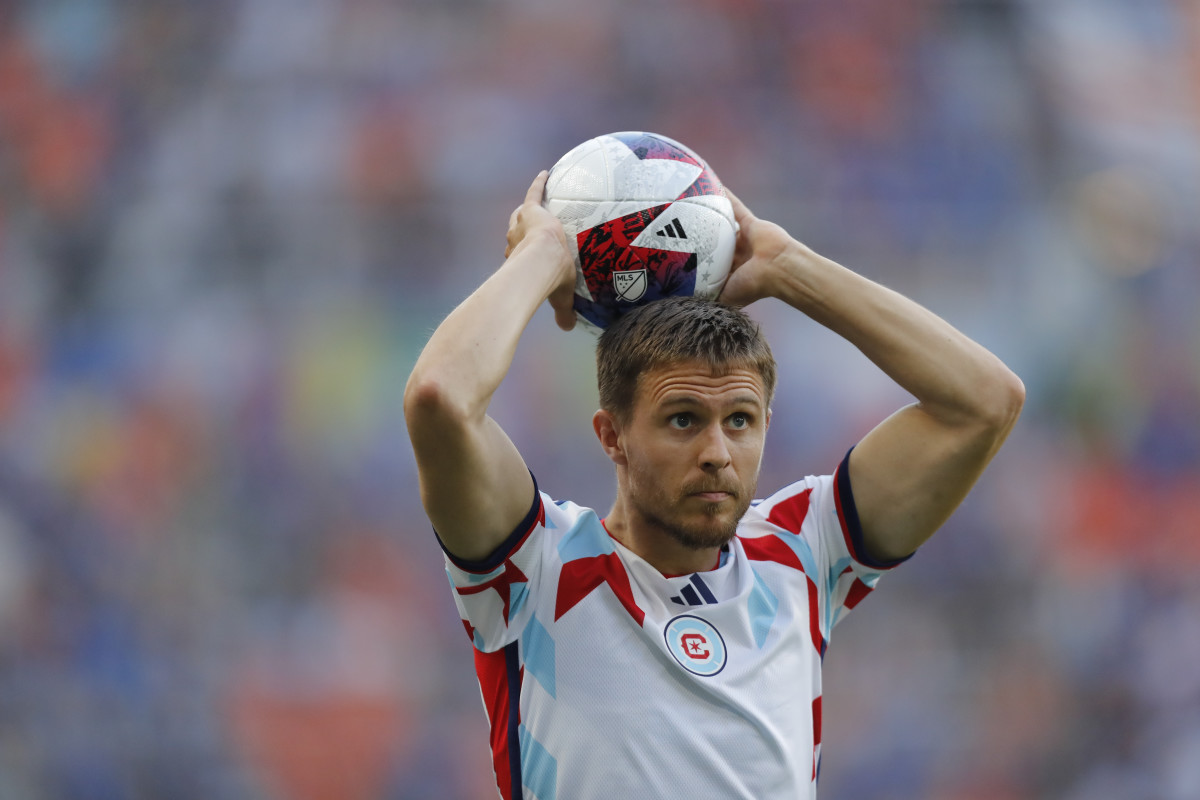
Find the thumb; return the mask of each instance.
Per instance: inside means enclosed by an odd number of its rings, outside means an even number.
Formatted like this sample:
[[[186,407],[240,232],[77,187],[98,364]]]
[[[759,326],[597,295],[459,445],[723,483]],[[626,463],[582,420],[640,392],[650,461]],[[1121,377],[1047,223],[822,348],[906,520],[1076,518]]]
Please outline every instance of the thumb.
[[[574,309],[574,291],[561,289],[550,295],[549,301],[554,312],[556,325],[563,330],[568,332],[576,326],[576,315]]]
[[[731,203],[735,219],[739,226],[744,227],[754,220],[755,216],[745,204],[731,191],[725,186],[725,194]]]
[[[555,308],[555,321],[558,327],[565,331],[570,331],[576,326],[576,316],[574,310],[571,308],[564,309],[560,308]]]
[[[747,261],[734,268],[729,275],[718,297],[720,302],[739,308],[746,306],[765,296],[760,285],[758,270],[759,264],[754,261]]]

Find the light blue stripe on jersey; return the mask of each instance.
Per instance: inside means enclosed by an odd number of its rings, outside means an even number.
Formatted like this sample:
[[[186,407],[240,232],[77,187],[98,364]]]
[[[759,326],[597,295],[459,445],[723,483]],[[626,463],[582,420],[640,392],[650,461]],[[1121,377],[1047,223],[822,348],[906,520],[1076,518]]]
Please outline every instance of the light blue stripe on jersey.
[[[528,582],[514,582],[509,586],[510,598],[510,607],[508,619],[511,620],[515,619],[518,613],[523,606],[528,596]]]
[[[535,615],[531,617],[521,636],[521,654],[526,672],[534,677],[551,697],[556,699],[556,661],[555,640],[540,622]]]
[[[491,571],[484,573],[476,573],[460,570],[460,574],[464,576],[469,584],[474,585],[484,583],[497,577],[503,573],[506,567],[504,561],[501,564]],[[453,578],[451,578],[452,587],[454,585]]]
[[[763,646],[776,617],[778,608],[778,599],[764,582],[755,569],[755,585],[748,599],[748,607],[752,632],[757,646],[761,649]]]
[[[518,729],[518,733],[521,757],[521,780],[524,786],[534,793],[539,800],[556,800],[557,772],[557,761],[529,732],[525,725],[521,724]]]
[[[805,572],[815,583],[819,578],[814,555],[807,541],[801,535],[789,533],[776,533],[777,538],[785,542],[796,554],[800,561]]]
[[[826,579],[826,598],[828,598],[824,614],[825,620],[822,633],[827,640],[830,636],[834,626],[840,617],[845,606],[839,605],[835,609],[833,600],[837,583],[845,569],[851,566],[851,560],[848,556],[836,561],[827,574]]]
[[[586,510],[575,522],[560,541],[557,548],[561,558],[564,563],[582,558],[587,558],[606,555],[615,551],[613,543],[594,512]]]

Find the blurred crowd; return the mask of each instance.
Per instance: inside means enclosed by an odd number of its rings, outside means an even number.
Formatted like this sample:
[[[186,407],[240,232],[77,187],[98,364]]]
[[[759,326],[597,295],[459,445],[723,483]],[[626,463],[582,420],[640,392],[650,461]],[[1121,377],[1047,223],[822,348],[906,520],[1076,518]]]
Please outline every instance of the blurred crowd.
[[[0,2],[0,798],[19,800],[401,800],[493,797],[483,708],[435,540],[422,514],[400,404],[405,378],[430,329],[503,259],[505,221],[535,173],[582,140],[613,130],[652,130],[686,142],[753,208],[836,260],[917,299],[998,354],[1025,379],[1029,402],[1010,443],[947,527],[837,630],[828,656],[821,794],[830,800],[1195,800],[1200,794],[1200,354],[1200,1],[1175,0],[7,0]],[[908,399],[851,347],[779,304],[750,308],[769,332],[783,373],[759,491],[831,469],[860,435]],[[549,493],[606,509],[614,482],[588,426],[596,402],[589,335],[560,333],[540,311],[493,409]]]

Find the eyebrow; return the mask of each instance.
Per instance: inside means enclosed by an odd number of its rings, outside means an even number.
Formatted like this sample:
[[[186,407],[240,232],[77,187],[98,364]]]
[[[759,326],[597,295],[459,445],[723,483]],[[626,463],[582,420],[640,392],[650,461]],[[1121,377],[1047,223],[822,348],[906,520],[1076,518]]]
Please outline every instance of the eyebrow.
[[[695,407],[700,407],[706,405],[694,397],[685,395],[681,395],[676,397],[670,398],[661,403],[660,407],[664,408],[680,406]],[[761,400],[755,396],[747,394],[734,397],[728,404],[738,406],[748,405],[757,408],[762,408],[763,404]]]

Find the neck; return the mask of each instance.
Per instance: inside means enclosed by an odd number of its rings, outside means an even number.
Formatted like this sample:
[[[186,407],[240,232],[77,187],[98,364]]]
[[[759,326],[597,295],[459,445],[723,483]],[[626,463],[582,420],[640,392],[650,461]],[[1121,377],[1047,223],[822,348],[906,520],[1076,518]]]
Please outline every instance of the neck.
[[[639,516],[618,496],[611,511],[604,519],[604,526],[611,536],[663,574],[669,576],[681,575],[712,570],[719,561],[720,547],[693,548],[683,545],[658,525]]]

